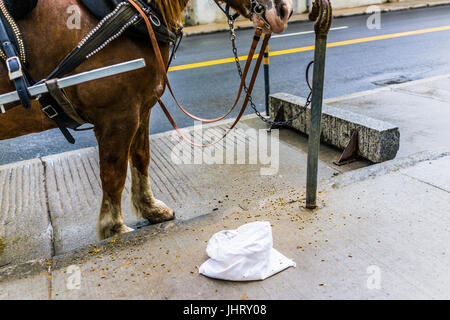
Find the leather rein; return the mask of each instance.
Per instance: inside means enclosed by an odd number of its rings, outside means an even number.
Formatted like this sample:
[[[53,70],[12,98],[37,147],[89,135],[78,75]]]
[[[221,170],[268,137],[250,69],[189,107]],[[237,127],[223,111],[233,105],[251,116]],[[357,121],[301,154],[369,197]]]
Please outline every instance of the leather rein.
[[[255,0],[251,0],[251,14],[255,13],[259,17],[259,21],[253,39],[241,79],[237,96],[233,105],[227,113],[220,117],[211,119],[200,118],[188,112],[178,101],[168,78],[166,68],[151,22],[145,13],[135,2],[135,0],[128,0],[131,5],[139,12],[145,22],[152,45],[154,49],[158,65],[162,73],[168,89],[178,108],[189,117],[197,121],[204,123],[211,123],[219,121],[227,117],[237,106],[241,96],[242,92],[246,86],[246,81],[256,49],[262,34],[262,29],[267,23],[264,18],[264,14],[265,8]],[[164,104],[159,97],[158,102],[167,118],[173,127],[185,141],[194,146],[201,147],[206,147],[214,145],[224,139],[238,123],[244,114],[249,102],[265,51],[271,35],[264,36],[264,38],[254,69],[248,88],[245,99],[238,115],[232,125],[225,133],[222,138],[210,144],[199,144],[194,142],[185,135],[180,129]],[[231,15],[229,11],[231,6],[231,0],[227,0],[227,4],[225,8],[218,4],[220,9],[225,13],[228,19],[231,29],[238,14]]]

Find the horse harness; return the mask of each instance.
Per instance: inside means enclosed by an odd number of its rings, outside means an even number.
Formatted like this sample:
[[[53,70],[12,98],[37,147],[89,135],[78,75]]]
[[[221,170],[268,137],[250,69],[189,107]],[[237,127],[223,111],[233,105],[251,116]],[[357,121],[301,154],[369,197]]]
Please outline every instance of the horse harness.
[[[251,20],[251,14],[255,13],[258,16],[259,20],[262,20],[267,28],[270,29],[270,25],[267,21],[264,14],[266,9],[264,5],[260,4],[257,0],[250,0],[250,15],[249,19]],[[229,23],[231,22],[235,22],[235,20],[241,15],[237,12],[233,14],[230,13],[231,5],[233,0],[226,0],[226,4],[224,8],[219,2],[215,2],[221,11],[225,14],[227,18]]]
[[[10,80],[13,81],[20,98],[20,102],[25,109],[29,110],[31,106],[28,86],[45,83],[49,92],[38,97],[41,106],[41,110],[47,117],[55,122],[67,140],[73,144],[75,140],[68,129],[79,130],[80,126],[86,123],[76,111],[62,89],[58,87],[56,79],[73,72],[77,67],[103,49],[111,42],[126,32],[129,37],[142,37],[146,28],[143,22],[143,17],[127,0],[80,0],[96,17],[102,18],[95,28],[84,37],[73,51],[69,53],[57,67],[43,80],[35,82],[27,70],[28,60],[22,34],[15,20],[28,13],[36,6],[38,0],[23,0],[19,1],[5,0],[0,0],[0,36],[1,46],[0,55],[6,63]],[[182,39],[182,27],[172,30],[166,26],[162,15],[155,4],[148,0],[134,0],[134,4],[141,9],[145,16],[149,18],[156,32],[157,43],[170,44],[172,48],[171,61]],[[4,113],[17,106],[17,102],[0,106],[0,113]],[[26,11],[17,15],[17,6],[22,6],[26,3],[30,4]],[[103,9],[93,11],[95,7]]]
[[[252,101],[251,96],[264,54],[266,48],[270,39],[270,35],[265,35],[248,88],[246,84],[246,79],[258,44],[262,34],[262,28],[265,26],[270,28],[264,16],[265,11],[265,7],[261,5],[255,0],[251,0],[251,5],[250,20],[254,12],[258,17],[258,23],[243,72],[241,68],[235,44],[236,37],[234,27],[234,23],[239,14],[230,15],[230,11],[232,0],[227,0],[225,8],[216,1],[216,3],[225,14],[227,16],[230,28],[230,39],[233,45],[233,52],[235,56],[236,63],[241,80],[236,99],[233,105],[225,115],[214,119],[205,119],[194,116],[181,106],[174,93],[166,72],[164,72],[164,65],[161,53],[156,43],[156,39],[149,19],[145,17],[143,13],[132,0],[128,0],[140,12],[146,22],[147,28],[156,56],[159,65],[163,72],[163,76],[170,93],[173,99],[180,110],[192,119],[205,123],[212,123],[223,119],[229,115],[236,107],[243,91],[245,91],[245,96],[243,104],[239,113],[235,120],[221,138],[210,144],[200,144],[196,143],[187,137],[179,128],[163,102],[158,98],[158,102],[167,118],[173,127],[184,140],[193,146],[202,147],[208,147],[216,144],[225,138],[234,128],[243,116],[249,102],[256,111],[256,107]]]
[[[76,111],[62,89],[58,88],[57,79],[72,72],[85,61],[93,56],[114,40],[124,33],[133,37],[142,37],[148,35],[155,52],[158,64],[162,70],[165,82],[178,107],[188,116],[198,121],[205,122],[215,122],[225,118],[235,109],[243,91],[245,91],[245,99],[238,116],[223,138],[233,129],[242,117],[249,102],[253,109],[257,112],[251,96],[264,53],[271,35],[265,36],[248,88],[245,82],[264,26],[270,27],[264,17],[265,7],[256,0],[251,0],[251,6],[250,19],[252,14],[256,14],[259,21],[243,73],[240,66],[235,43],[234,21],[239,14],[231,15],[230,10],[232,0],[227,0],[225,7],[216,2],[219,7],[227,16],[230,28],[230,38],[233,44],[233,51],[241,80],[237,97],[233,106],[225,115],[214,119],[205,119],[197,117],[191,114],[182,107],[176,98],[167,75],[167,67],[164,63],[159,47],[160,43],[172,45],[172,52],[169,62],[169,66],[182,38],[182,26],[172,31],[165,25],[164,20],[156,5],[150,0],[80,0],[96,17],[102,18],[98,25],[82,39],[76,48],[66,56],[63,60],[47,78],[35,83],[26,69],[27,61],[26,52],[23,46],[23,38],[18,27],[5,4],[5,0],[0,0],[0,39],[3,51],[7,65],[10,78],[15,84],[21,103],[26,109],[30,109],[30,96],[27,89],[30,85],[45,83],[49,92],[38,97],[42,111],[47,117],[55,122],[67,140],[71,143],[76,143],[68,128],[78,131],[80,126],[86,123]],[[161,100],[158,101],[170,123],[185,140],[194,145],[179,129],[174,120]],[[18,104],[0,105],[0,111],[4,113]],[[36,6],[37,0],[22,0],[21,2],[33,1]],[[15,33],[7,33],[8,29],[12,29]],[[209,145],[197,145],[204,147]]]

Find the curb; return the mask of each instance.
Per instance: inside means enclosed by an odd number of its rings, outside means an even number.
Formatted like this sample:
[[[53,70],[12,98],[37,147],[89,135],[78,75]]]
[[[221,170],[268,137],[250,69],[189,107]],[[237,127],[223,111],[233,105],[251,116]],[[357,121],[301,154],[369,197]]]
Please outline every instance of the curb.
[[[330,104],[365,96],[377,93],[389,91],[393,91],[414,85],[418,85],[444,79],[450,78],[450,74],[441,75],[410,81],[398,84],[394,84],[390,85],[358,92],[352,93],[345,95],[324,99],[324,104]]]
[[[443,0],[445,1],[427,2],[412,4],[407,4],[403,5],[399,2],[393,3],[384,3],[374,6],[379,6],[382,13],[389,12],[393,12],[410,10],[441,6],[450,5],[450,0]],[[227,23],[218,23],[216,24],[208,24],[200,26],[190,26],[184,28],[184,36],[187,37],[210,34],[225,32],[229,31]],[[367,12],[367,9],[371,6],[364,6],[355,8],[341,9],[336,10],[332,17],[339,18],[372,14],[372,12]],[[298,14],[293,16],[289,23],[291,24],[298,23],[310,22],[307,14]],[[243,21],[237,21],[235,28],[237,30],[245,30],[253,28],[253,23],[245,20]],[[354,9],[354,12],[345,12],[345,11]],[[218,25],[215,28],[214,25]]]
[[[363,181],[372,178],[381,176],[407,168],[414,166],[422,162],[436,160],[450,156],[450,145],[431,150],[419,152],[408,156],[378,164],[377,164],[347,172],[341,175],[334,177],[327,181],[323,181],[323,187],[327,190],[345,187],[351,184]]]

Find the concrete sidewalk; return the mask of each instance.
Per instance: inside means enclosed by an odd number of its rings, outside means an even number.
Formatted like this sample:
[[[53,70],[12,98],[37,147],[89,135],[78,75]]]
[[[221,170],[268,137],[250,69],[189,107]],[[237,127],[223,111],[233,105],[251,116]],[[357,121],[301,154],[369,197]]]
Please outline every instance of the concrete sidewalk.
[[[117,239],[112,239],[58,256],[47,262],[43,260],[22,265],[3,268],[0,272],[0,299],[124,299],[331,299],[450,299],[448,267],[450,263],[450,218],[449,214],[450,194],[450,146],[344,174],[324,183],[320,194],[321,208],[313,212],[304,209],[303,188],[284,189],[275,195],[253,201],[244,209],[239,206],[231,206],[221,214],[215,213],[200,218],[145,228]],[[298,265],[262,282],[235,283],[208,279],[198,274],[198,266],[207,259],[205,251],[207,241],[212,234],[223,229],[232,229],[251,221],[270,221],[273,225],[274,247],[296,262]],[[81,289],[69,291],[67,284],[75,267],[81,270]]]
[[[381,12],[389,12],[406,10],[430,7],[445,5],[450,5],[450,0],[410,0],[408,1],[391,2],[375,5],[380,8]],[[186,36],[191,36],[205,34],[228,31],[229,27],[227,23],[215,23],[211,24],[185,27],[184,32]],[[364,6],[346,9],[341,9],[333,10],[333,14],[334,18],[346,17],[351,16],[368,14],[372,14],[373,12],[368,13],[367,9],[374,6],[367,5],[369,6]],[[247,29],[253,27],[253,23],[245,19],[240,18],[236,21],[235,25],[237,29]],[[309,21],[308,14],[296,14],[291,17],[290,23],[293,23]]]
[[[252,299],[301,298],[450,298],[448,267],[449,263],[450,155],[448,118],[450,102],[450,74],[328,100],[327,104],[391,122],[400,128],[401,138],[398,159],[377,165],[361,160],[339,168],[332,163],[341,151],[325,145],[320,148],[320,208],[313,212],[305,210],[303,205],[306,170],[307,137],[290,130],[280,130],[279,161],[274,175],[261,175],[262,169],[271,169],[267,162],[252,164],[184,164],[172,153],[176,145],[170,132],[151,136],[152,155],[151,176],[155,195],[177,210],[177,221],[149,227],[134,218],[128,209],[129,180],[124,195],[124,214],[127,224],[139,228],[135,233],[100,243],[96,243],[95,226],[101,196],[96,148],[92,148],[0,167],[0,298],[171,298],[248,298]],[[205,259],[206,242],[214,232],[259,220],[267,220],[273,223],[275,248],[296,261],[298,266],[263,282],[232,283],[210,280],[198,275],[197,268]],[[262,121],[253,116],[247,116],[238,127],[232,147],[236,149],[235,158],[246,157],[249,148],[257,144],[251,130],[267,128]],[[66,286],[69,265],[78,266],[83,274],[81,290],[68,290]],[[381,289],[368,290],[367,280],[373,270],[381,271]],[[215,137],[221,137],[229,122],[206,126]],[[224,146],[216,145],[215,152],[223,150]]]

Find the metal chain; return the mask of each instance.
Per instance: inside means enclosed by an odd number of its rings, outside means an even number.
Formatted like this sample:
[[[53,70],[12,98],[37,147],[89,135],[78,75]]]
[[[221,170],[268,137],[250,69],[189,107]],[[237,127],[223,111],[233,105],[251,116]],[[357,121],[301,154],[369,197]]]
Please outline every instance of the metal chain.
[[[244,90],[249,100],[251,106],[257,116],[264,122],[274,127],[280,127],[288,124],[295,120],[302,114],[306,111],[307,107],[311,104],[312,88],[309,82],[309,71],[314,61],[311,61],[308,66],[306,70],[306,81],[310,90],[310,92],[306,100],[305,106],[298,111],[295,115],[288,119],[284,121],[273,121],[268,118],[263,116],[258,110],[253,100],[245,81],[244,82]],[[230,39],[232,44],[232,50],[234,55],[236,66],[240,77],[242,80],[243,74],[242,69],[240,63],[236,43],[236,36],[235,32],[234,21],[229,20]]]

